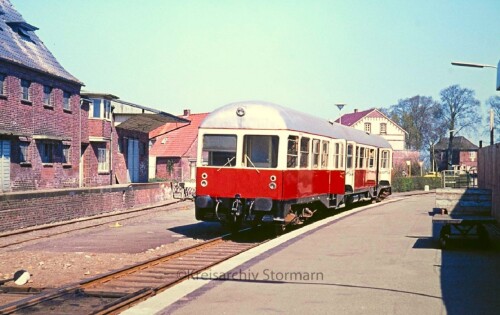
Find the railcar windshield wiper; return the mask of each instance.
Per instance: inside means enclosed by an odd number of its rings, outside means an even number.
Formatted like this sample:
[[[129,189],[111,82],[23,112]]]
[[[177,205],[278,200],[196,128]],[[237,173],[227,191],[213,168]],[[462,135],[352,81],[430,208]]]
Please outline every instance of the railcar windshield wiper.
[[[229,160],[216,171],[219,171],[224,167],[231,164],[231,162],[237,157],[233,156],[231,159],[227,159]]]
[[[245,157],[248,162],[250,162],[250,163],[254,168],[257,172],[257,173],[261,173],[260,172],[255,165],[251,160],[247,154],[245,154]]]

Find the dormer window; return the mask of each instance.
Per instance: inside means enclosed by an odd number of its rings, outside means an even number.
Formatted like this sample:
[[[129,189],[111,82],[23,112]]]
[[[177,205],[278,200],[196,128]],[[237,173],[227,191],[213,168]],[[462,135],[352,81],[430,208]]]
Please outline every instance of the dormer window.
[[[38,30],[38,28],[23,21],[19,21],[21,22],[6,22],[6,24],[10,26],[14,32],[16,32],[22,39],[33,42],[33,41],[30,36],[29,32],[32,31]]]

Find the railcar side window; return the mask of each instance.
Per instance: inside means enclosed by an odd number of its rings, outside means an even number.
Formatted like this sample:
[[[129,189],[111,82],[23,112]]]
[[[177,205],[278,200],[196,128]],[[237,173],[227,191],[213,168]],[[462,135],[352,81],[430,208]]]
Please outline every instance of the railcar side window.
[[[244,140],[243,165],[246,165],[247,167],[270,168],[276,168],[277,166],[278,157],[279,137],[277,136],[249,135],[245,135]]]
[[[203,140],[203,149],[202,155],[204,160],[202,165],[215,166],[236,166],[236,135],[204,135]]]
[[[347,156],[346,167],[349,169],[353,167],[353,146],[352,144],[348,144],[347,147]]]
[[[344,156],[343,158],[344,151],[344,147],[342,143],[335,143],[334,154],[334,168],[337,169],[343,169],[344,165],[343,164]]]
[[[369,149],[368,162],[368,167],[372,169],[375,167],[376,153],[375,149]]]
[[[366,149],[362,147],[358,147],[357,150],[357,162],[358,160],[357,167],[360,168],[365,168],[366,153]]]
[[[315,168],[319,168],[320,149],[320,140],[316,139],[313,139],[312,146],[312,150],[313,158],[312,167]]]
[[[300,168],[307,168],[309,165],[309,145],[310,139],[306,137],[302,137],[300,141]]]
[[[321,163],[321,167],[325,169],[328,168],[329,158],[329,142],[327,141],[322,141],[322,148]]]
[[[384,150],[383,152],[382,150],[381,161],[381,168],[386,169],[388,168],[389,164],[389,151]]]
[[[287,167],[290,168],[296,168],[298,164],[298,136],[290,136],[288,137],[287,158]]]

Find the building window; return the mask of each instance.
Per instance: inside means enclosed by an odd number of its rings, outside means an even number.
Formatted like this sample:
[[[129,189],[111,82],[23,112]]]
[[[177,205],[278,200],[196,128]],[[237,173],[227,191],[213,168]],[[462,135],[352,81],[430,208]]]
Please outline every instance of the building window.
[[[22,163],[28,163],[30,162],[29,155],[29,149],[28,151],[29,145],[30,143],[28,142],[23,141],[19,142],[19,162]]]
[[[39,144],[39,150],[42,163],[53,163],[54,161],[54,157],[55,149],[56,144],[52,142],[44,141]]]
[[[380,135],[386,135],[387,133],[387,124],[385,123],[381,123],[380,126]]]
[[[97,118],[110,120],[111,118],[111,102],[108,100],[96,99],[92,99],[92,110],[90,114],[92,119],[93,118]]]
[[[109,157],[107,148],[98,148],[98,172],[105,172],[109,171]]]
[[[0,95],[5,95],[6,93],[6,76],[4,74],[0,74]]]
[[[31,82],[26,80],[21,80],[21,92],[20,96],[21,100],[30,101],[30,90]]]
[[[103,100],[104,110],[104,117],[102,118],[109,120],[111,117],[111,102],[108,100]]]
[[[95,118],[100,118],[100,117],[101,99],[93,99],[92,113],[92,117]]]
[[[476,154],[478,154],[474,151],[470,151],[472,152],[469,152],[469,158],[471,162],[474,162],[476,159]]]
[[[62,147],[62,163],[69,164],[71,164],[70,153],[70,145],[63,144]]]
[[[71,110],[70,100],[70,96],[71,96],[69,92],[63,92],[63,109],[66,110]]]
[[[366,133],[371,133],[371,123],[365,123],[364,125],[364,129]]]
[[[48,86],[44,86],[43,93],[43,104],[45,105],[52,106],[51,96],[52,92],[52,88]]]

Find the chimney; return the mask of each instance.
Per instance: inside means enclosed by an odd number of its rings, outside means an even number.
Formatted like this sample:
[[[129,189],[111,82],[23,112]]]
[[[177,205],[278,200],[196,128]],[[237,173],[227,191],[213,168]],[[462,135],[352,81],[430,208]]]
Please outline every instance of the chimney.
[[[354,109],[354,113],[357,113],[358,111],[358,109]]]
[[[189,117],[190,115],[190,109],[184,109],[184,115],[182,116]]]

